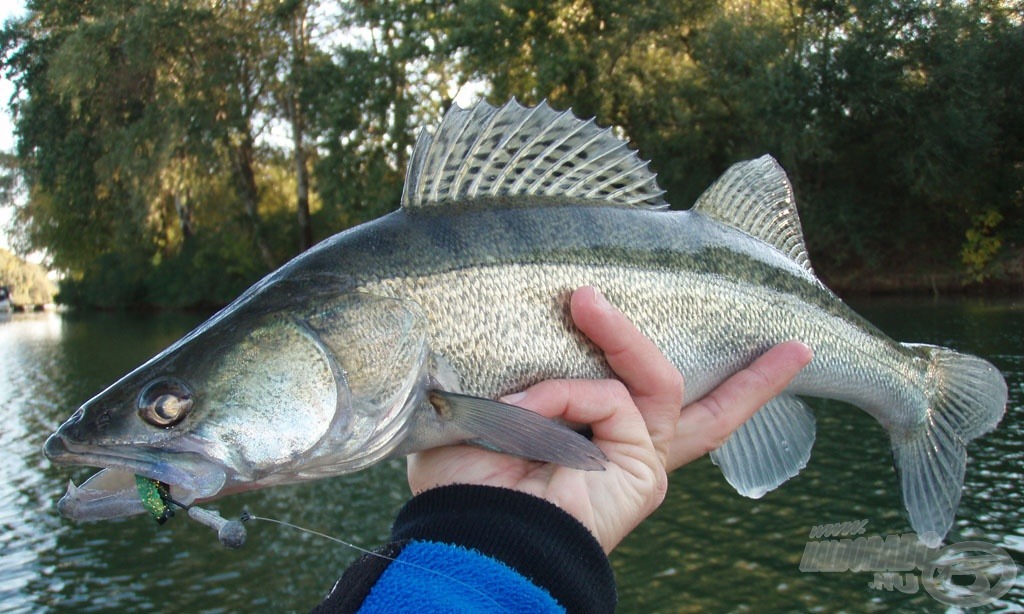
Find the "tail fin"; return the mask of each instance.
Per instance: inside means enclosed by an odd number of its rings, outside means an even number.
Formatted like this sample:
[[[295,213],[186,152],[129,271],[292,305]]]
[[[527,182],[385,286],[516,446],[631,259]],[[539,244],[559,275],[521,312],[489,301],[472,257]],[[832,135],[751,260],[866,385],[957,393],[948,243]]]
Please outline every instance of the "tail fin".
[[[925,390],[931,391],[927,416],[918,430],[894,435],[892,440],[894,459],[911,525],[924,543],[930,547],[937,547],[951,527],[960,499],[966,463],[966,446],[968,442],[994,429],[1004,414],[1007,398],[1007,388],[1004,378],[994,366],[981,358],[934,346],[907,344],[930,360]]]

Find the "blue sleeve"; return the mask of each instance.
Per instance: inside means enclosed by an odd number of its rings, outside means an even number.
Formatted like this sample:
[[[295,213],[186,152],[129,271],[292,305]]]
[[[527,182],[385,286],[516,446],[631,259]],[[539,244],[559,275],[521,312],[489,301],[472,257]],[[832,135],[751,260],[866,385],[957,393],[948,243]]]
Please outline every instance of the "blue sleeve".
[[[442,543],[413,541],[407,545],[379,578],[358,610],[362,614],[391,614],[397,612],[472,612],[476,611],[538,613],[565,613],[564,609],[547,592],[501,562],[473,550]]]
[[[482,611],[495,612],[614,612],[616,597],[614,576],[604,551],[589,531],[569,514],[545,500],[507,489],[457,484],[430,490],[414,498],[400,511],[392,530],[392,541],[373,555],[365,556],[350,567],[315,612],[400,612],[406,608],[430,612]]]

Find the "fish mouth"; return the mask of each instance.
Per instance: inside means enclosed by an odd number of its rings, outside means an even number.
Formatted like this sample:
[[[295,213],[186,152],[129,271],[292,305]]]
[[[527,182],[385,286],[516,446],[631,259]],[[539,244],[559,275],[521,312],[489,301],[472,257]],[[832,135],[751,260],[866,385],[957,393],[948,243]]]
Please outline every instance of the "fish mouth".
[[[130,516],[147,512],[137,492],[135,476],[143,476],[167,485],[170,497],[181,504],[189,505],[197,500],[213,498],[224,488],[227,478],[223,469],[195,454],[187,453],[162,454],[160,459],[140,458],[139,448],[132,448],[132,453],[119,454],[116,447],[99,447],[70,443],[57,433],[49,437],[43,447],[44,454],[54,463],[100,467],[100,471],[78,485],[70,482],[66,493],[57,503],[58,510],[63,516],[76,521],[105,520]]]

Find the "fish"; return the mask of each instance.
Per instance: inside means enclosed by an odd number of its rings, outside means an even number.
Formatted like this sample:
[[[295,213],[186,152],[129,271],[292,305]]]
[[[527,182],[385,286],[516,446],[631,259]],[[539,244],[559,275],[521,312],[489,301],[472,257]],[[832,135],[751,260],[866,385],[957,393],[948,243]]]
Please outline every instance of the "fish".
[[[808,255],[792,187],[780,164],[769,155],[731,165],[687,210],[670,209],[649,165],[610,129],[542,103],[528,108],[513,100],[501,106],[451,107],[434,132],[422,131],[413,148],[398,210],[328,238],[271,273],[201,325],[82,405],[44,444],[44,454],[55,463],[96,466],[103,470],[77,487],[72,481],[57,507],[69,519],[96,520],[146,512],[136,490],[137,475],[165,486],[176,502],[209,501],[232,493],[345,474],[417,451],[461,442],[590,471],[602,468],[601,450],[570,428],[495,400],[545,379],[613,377],[599,350],[574,327],[567,305],[573,289],[594,285],[651,339],[686,377],[685,404],[697,400],[777,343],[798,338],[814,350],[814,358],[783,393],[772,399],[710,455],[730,485],[746,497],[759,498],[799,473],[809,459],[817,425],[805,397],[836,399],[865,411],[886,429],[910,526],[929,544],[937,545],[951,528],[963,488],[967,443],[995,429],[1005,410],[1008,393],[1003,375],[987,360],[947,348],[895,341],[852,310],[817,278]]]

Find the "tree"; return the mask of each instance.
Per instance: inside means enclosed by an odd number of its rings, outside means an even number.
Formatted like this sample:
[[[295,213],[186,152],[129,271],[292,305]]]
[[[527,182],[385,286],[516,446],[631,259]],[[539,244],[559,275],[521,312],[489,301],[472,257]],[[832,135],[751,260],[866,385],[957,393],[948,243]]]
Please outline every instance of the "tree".
[[[11,301],[14,305],[23,306],[45,305],[53,302],[54,285],[48,277],[45,269],[40,265],[24,261],[5,249],[0,249],[0,286],[9,287],[11,292]]]
[[[492,101],[499,102],[513,94],[532,103],[542,99],[624,129],[644,156],[652,160],[670,202],[685,208],[730,163],[769,152],[779,158],[795,185],[817,269],[833,276],[843,269],[855,272],[890,270],[894,260],[913,268],[946,268],[960,256],[984,263],[998,252],[993,246],[1023,233],[1020,108],[1022,23],[1020,7],[1003,2],[893,2],[889,0],[764,2],[680,3],[585,1],[529,2],[478,0],[464,5],[450,29],[449,42],[465,73],[492,82]],[[918,248],[928,236],[928,249]]]
[[[407,160],[418,129],[435,124],[450,103],[458,84],[442,43],[444,36],[443,22],[446,5],[393,0],[388,2],[347,4],[337,20],[339,44],[328,54],[321,54],[309,63],[307,84],[318,84],[305,89],[310,98],[312,131],[320,136],[316,143],[320,154],[315,170],[316,181],[324,206],[324,227],[342,228],[392,211],[399,203]]]
[[[307,78],[309,56],[313,52],[311,38],[314,26],[309,3],[304,0],[289,0],[278,7],[276,15],[282,27],[286,32],[287,62],[278,83],[278,103],[291,126],[292,154],[296,180],[296,208],[299,233],[299,250],[306,250],[314,244],[314,236],[310,211],[310,179],[306,130],[308,112],[308,96],[303,92]]]
[[[394,209],[417,130],[435,124],[462,83],[485,83],[491,103],[547,101],[621,130],[653,165],[671,203],[686,206],[731,163],[768,152],[778,157],[794,182],[816,268],[827,277],[852,279],[902,263],[906,270],[948,270],[960,258],[968,274],[982,276],[1024,240],[1024,67],[1024,8],[1006,1],[930,2],[788,0],[671,2],[611,0],[469,0],[461,3],[394,0],[334,4],[305,0],[247,0],[219,4],[195,0],[31,0],[26,18],[6,25],[0,37],[3,67],[16,84],[17,171],[27,196],[15,202],[20,251],[44,248],[69,281],[66,294],[86,302],[184,304],[217,302],[323,236]]]
[[[275,41],[272,21],[263,6],[246,3],[215,4],[180,2],[167,4],[94,2],[79,7],[56,0],[39,0],[24,21],[8,25],[4,32],[4,64],[20,89],[14,106],[18,116],[19,156],[29,195],[18,216],[26,222],[28,244],[46,248],[57,265],[79,280],[96,273],[97,263],[121,260],[140,263],[124,273],[145,276],[146,260],[156,263],[175,257],[198,232],[216,234],[229,229],[204,226],[222,215],[211,208],[237,206],[249,228],[239,228],[236,219],[227,219],[234,231],[245,229],[266,269],[279,262],[261,221],[261,192],[254,169],[259,163],[257,122],[268,103],[268,57]],[[232,177],[235,190],[225,195],[220,177]],[[213,194],[222,200],[211,206]]]
[[[891,3],[878,0],[867,0],[807,12],[815,37],[805,45],[803,68],[814,85],[808,121],[820,138],[822,156],[798,156],[803,189],[811,201],[810,222],[824,229],[816,251],[829,253],[832,267],[881,268],[894,261],[941,268],[956,260],[971,228],[995,211],[1001,220],[1020,220],[1021,163],[1021,130],[1009,117],[1020,117],[1021,66],[1011,58],[1020,54],[1022,29],[999,3]],[[845,244],[851,247],[837,253],[832,246]]]

